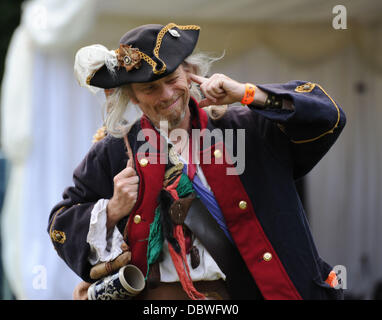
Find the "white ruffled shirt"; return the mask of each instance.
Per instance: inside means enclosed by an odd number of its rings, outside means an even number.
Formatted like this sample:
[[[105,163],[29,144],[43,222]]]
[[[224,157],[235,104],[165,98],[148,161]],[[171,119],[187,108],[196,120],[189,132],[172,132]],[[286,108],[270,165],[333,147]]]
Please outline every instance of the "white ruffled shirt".
[[[95,205],[91,213],[89,231],[87,237],[87,241],[90,246],[91,252],[89,256],[89,262],[93,265],[106,261],[112,260],[122,253],[121,246],[123,242],[123,237],[116,226],[107,235],[106,223],[107,217],[106,212],[106,208],[109,200],[105,199],[100,199]],[[198,267],[194,269],[191,266],[190,256],[188,253],[187,259],[190,271],[190,276],[193,281],[204,281],[221,279],[225,280],[226,277],[204,246],[200,242],[196,237],[193,243],[198,249],[200,257],[200,263]],[[175,282],[180,280],[172,261],[166,240],[163,247],[163,260],[159,263],[161,282]],[[198,165],[196,173],[205,186],[210,189],[201,169]]]

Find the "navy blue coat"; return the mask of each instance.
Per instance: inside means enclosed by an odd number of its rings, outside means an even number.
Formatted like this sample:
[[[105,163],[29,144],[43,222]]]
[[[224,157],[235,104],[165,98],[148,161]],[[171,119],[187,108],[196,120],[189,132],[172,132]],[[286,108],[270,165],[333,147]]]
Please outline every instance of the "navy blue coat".
[[[265,109],[255,105],[229,107],[225,115],[219,120],[211,120],[203,109],[199,108],[194,100],[190,99],[190,109],[193,117],[192,128],[209,129],[233,129],[235,142],[237,129],[245,129],[245,171],[239,175],[227,175],[227,169],[236,166],[231,162],[240,146],[228,146],[224,134],[222,139],[214,138],[211,145],[201,145],[200,156],[200,165],[223,213],[230,233],[259,289],[265,299],[339,299],[343,297],[342,290],[333,289],[325,282],[332,267],[320,257],[315,246],[303,208],[295,186],[295,180],[307,174],[325,154],[336,140],[347,121],[342,110],[320,85],[298,81],[292,81],[285,84],[257,85],[269,94],[270,102]],[[94,144],[74,173],[74,185],[65,190],[62,201],[55,206],[50,214],[48,230],[56,250],[70,268],[86,281],[90,281],[89,246],[86,242],[90,219],[90,213],[95,203],[101,198],[110,199],[113,194],[113,177],[125,168],[128,159],[123,140],[109,136]],[[138,133],[153,128],[145,116],[132,127],[128,136],[134,155],[136,170],[140,179],[138,199],[129,217],[121,220],[117,226],[124,235],[132,251],[132,263],[136,265],[145,273],[147,269],[146,255],[149,227],[154,217],[158,194],[162,186],[165,165],[159,161],[165,155],[160,142],[155,148],[143,153],[141,147],[146,141],[137,139]],[[203,163],[203,154],[216,155],[215,150],[220,150],[224,159],[213,159],[212,163]],[[291,100],[295,110],[284,110],[276,102],[280,98]],[[138,214],[142,217],[139,223],[134,223],[133,217]],[[155,133],[159,143],[161,138]]]

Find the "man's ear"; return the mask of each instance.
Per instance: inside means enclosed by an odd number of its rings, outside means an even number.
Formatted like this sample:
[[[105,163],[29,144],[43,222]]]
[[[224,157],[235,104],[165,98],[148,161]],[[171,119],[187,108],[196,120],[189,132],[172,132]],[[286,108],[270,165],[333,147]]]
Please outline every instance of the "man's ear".
[[[196,68],[192,65],[186,62],[183,62],[182,65],[184,71],[185,71],[187,79],[188,84],[192,84],[190,83],[192,82],[189,76],[190,73],[196,74]]]
[[[188,73],[192,71],[192,66],[188,63],[184,61],[181,65],[183,69],[186,73]]]

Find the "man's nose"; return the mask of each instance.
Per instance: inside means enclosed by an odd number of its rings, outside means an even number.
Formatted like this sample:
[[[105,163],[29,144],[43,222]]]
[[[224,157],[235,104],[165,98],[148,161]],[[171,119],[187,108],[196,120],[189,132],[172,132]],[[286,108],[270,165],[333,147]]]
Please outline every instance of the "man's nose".
[[[161,98],[159,98],[163,101],[166,101],[171,99],[172,98],[174,93],[173,89],[170,85],[166,84],[165,83],[162,87],[161,94]]]

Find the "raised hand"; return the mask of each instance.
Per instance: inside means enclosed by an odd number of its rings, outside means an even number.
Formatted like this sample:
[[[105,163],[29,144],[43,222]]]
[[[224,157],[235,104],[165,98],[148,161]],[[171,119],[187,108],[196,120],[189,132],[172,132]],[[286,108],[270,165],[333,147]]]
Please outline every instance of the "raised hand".
[[[118,221],[129,214],[137,200],[138,190],[139,178],[133,166],[133,158],[129,157],[126,168],[116,175],[113,180],[114,184],[114,190],[113,197],[109,201],[107,207],[107,229],[109,230],[116,225]]]
[[[190,72],[189,76],[192,81],[199,84],[202,92],[205,97],[206,98],[199,102],[199,107],[205,107],[211,105],[220,105],[229,104],[241,101],[244,95],[245,91],[245,84],[236,81],[222,74],[215,74],[208,78],[203,77],[195,75]]]

